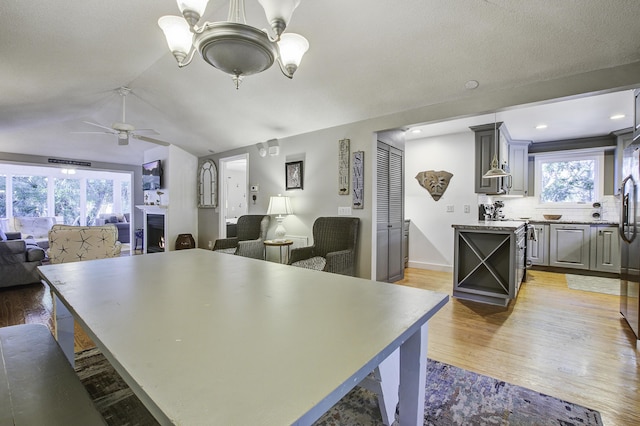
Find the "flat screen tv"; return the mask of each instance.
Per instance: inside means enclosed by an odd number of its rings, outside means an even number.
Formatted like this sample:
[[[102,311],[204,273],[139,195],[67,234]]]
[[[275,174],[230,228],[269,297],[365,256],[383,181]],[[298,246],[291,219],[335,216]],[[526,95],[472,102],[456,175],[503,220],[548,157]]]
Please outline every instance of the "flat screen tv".
[[[149,162],[142,165],[142,174],[143,190],[157,190],[161,188],[162,182],[162,174],[161,161],[156,159],[155,161]]]

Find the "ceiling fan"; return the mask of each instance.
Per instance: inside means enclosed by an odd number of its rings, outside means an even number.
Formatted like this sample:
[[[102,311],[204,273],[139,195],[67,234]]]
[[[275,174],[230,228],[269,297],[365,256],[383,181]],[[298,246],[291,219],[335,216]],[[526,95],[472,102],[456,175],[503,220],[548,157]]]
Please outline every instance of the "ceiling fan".
[[[158,135],[159,133],[152,129],[136,129],[133,125],[126,123],[126,97],[131,91],[131,89],[123,86],[117,89],[117,93],[122,97],[122,122],[114,122],[110,127],[88,121],[84,121],[84,123],[104,129],[106,131],[98,132],[75,132],[73,133],[96,134],[112,134],[117,136],[118,145],[129,145],[129,138],[133,138],[152,143],[169,147],[170,143],[146,136],[140,133],[145,133],[154,135]]]

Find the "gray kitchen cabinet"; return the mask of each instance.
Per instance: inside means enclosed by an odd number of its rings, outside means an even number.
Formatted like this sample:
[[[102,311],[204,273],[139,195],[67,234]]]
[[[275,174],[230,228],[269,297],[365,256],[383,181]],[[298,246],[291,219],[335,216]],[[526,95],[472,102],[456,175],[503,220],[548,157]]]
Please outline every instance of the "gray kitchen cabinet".
[[[507,178],[510,184],[509,194],[511,195],[528,196],[528,153],[530,141],[508,141],[508,165],[511,176]]]
[[[508,229],[490,225],[486,227],[458,225],[453,225],[455,229],[454,256],[454,274],[453,297],[502,306],[507,306],[510,300],[517,296],[524,274],[525,228],[524,224]]]
[[[584,269],[588,270],[590,267],[590,254],[591,226],[582,224],[550,224],[549,251],[549,265],[557,267],[580,269]]]
[[[531,265],[549,266],[549,224],[543,224],[533,223],[529,225],[533,228],[534,238],[527,240],[527,256]]]
[[[498,164],[505,160],[504,154],[500,152],[500,129],[503,124],[502,122],[498,122],[477,126],[471,126],[470,129],[474,131],[475,135],[475,193],[494,194],[499,193],[501,187],[502,179],[496,178],[486,179],[482,177],[491,167],[492,161],[495,155],[498,160]]]
[[[591,269],[596,271],[618,273],[620,272],[620,240],[617,226],[605,225],[592,226],[591,251]]]

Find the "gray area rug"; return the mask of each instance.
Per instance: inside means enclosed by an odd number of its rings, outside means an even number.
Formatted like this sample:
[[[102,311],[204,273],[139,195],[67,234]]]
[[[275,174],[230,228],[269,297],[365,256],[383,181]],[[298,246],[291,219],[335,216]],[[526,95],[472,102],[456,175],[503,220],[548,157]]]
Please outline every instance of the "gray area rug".
[[[520,387],[436,361],[430,360],[427,364],[427,381],[424,425],[435,426],[470,425],[541,425],[574,426],[603,425],[599,412]],[[111,366],[98,349],[91,349],[76,354],[76,371],[100,411],[109,425],[154,425],[158,424]],[[377,426],[382,424],[376,396],[367,390],[356,387],[316,422],[315,426]]]
[[[615,295],[620,295],[620,281],[616,278],[609,278],[592,276],[588,276],[569,274],[565,274],[568,287],[572,289],[586,291]]]

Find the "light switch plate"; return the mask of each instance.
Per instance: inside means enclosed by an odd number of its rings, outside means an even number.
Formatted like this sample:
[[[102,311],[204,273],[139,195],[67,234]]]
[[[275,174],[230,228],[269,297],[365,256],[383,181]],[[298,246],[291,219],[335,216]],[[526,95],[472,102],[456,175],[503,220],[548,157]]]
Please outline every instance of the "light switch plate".
[[[454,212],[454,205],[447,205],[446,208],[446,212]]]
[[[253,185],[250,187],[250,191],[253,192],[258,192],[259,190],[259,186],[257,185]]]
[[[338,207],[338,216],[349,216],[352,214],[352,210],[351,207]]]

